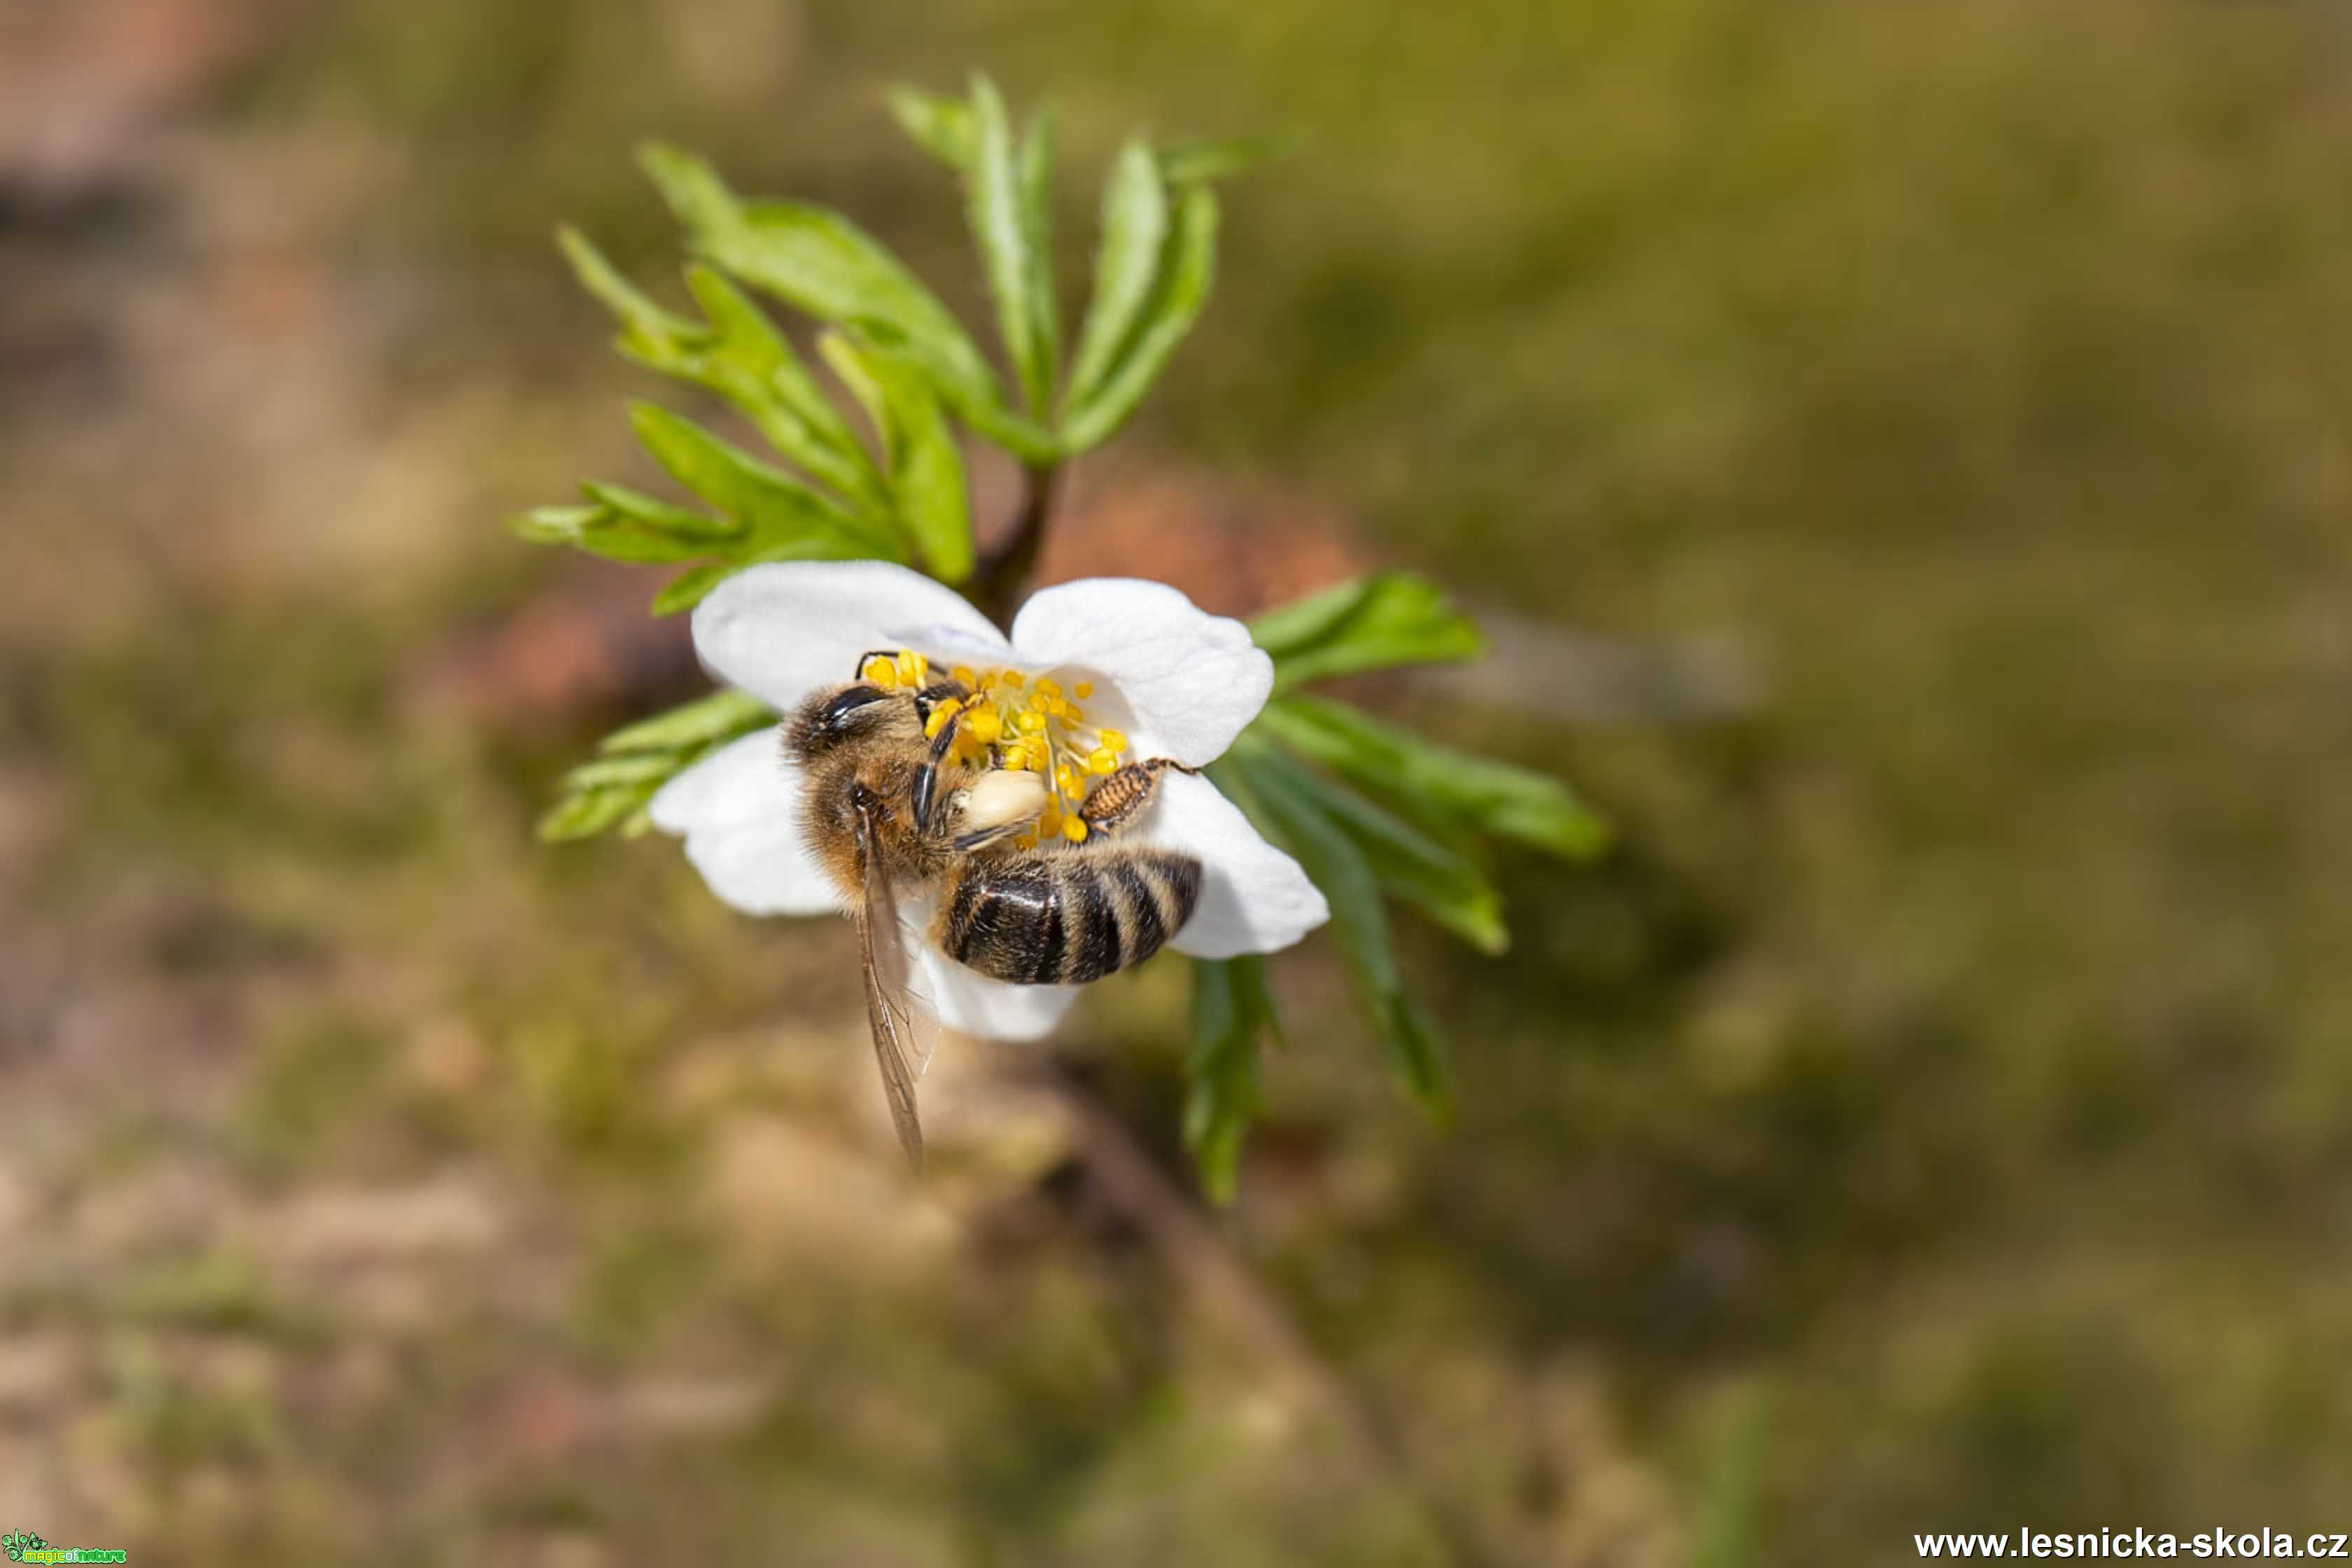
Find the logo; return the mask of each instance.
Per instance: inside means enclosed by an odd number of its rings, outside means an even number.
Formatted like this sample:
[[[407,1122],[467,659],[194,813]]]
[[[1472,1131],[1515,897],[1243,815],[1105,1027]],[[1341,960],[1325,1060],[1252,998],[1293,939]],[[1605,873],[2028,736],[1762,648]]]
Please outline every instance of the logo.
[[[29,1531],[12,1531],[0,1535],[0,1554],[11,1563],[121,1563],[128,1560],[124,1551],[75,1548],[62,1549],[53,1547],[37,1533]]]

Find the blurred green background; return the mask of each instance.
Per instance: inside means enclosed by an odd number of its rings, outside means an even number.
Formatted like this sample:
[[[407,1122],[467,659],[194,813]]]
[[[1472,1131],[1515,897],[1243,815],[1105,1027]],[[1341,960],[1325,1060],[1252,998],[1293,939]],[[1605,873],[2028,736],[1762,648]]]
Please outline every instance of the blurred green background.
[[[1440,5],[719,0],[20,0],[0,17],[0,1525],[152,1562],[1847,1563],[1912,1561],[1915,1530],[2339,1529],[2352,1418],[2352,630],[2344,410],[2352,393],[2352,27],[2315,3],[1460,0]],[[696,689],[680,626],[643,617],[655,580],[518,545],[499,521],[589,474],[644,481],[622,401],[666,392],[617,361],[548,237],[569,218],[675,300],[676,243],[628,149],[656,133],[709,152],[738,188],[841,205],[980,319],[953,188],[878,107],[893,79],[952,89],[972,65],[1063,108],[1062,274],[1082,279],[1099,169],[1121,133],[1289,133],[1290,155],[1230,185],[1219,294],[1138,425],[1083,476],[1070,528],[1087,567],[1158,561],[1224,608],[1384,559],[1434,572],[1508,634],[1475,678],[1367,693],[1439,733],[1566,772],[1616,817],[1622,844],[1598,868],[1507,866],[1516,946],[1485,961],[1408,926],[1406,959],[1455,1040],[1459,1119],[1433,1129],[1395,1096],[1318,943],[1276,967],[1291,1027],[1219,1247],[1259,1282],[1237,1309],[1101,1177],[1015,1050],[951,1049],[925,1086],[941,1173],[920,1194],[900,1175],[865,1054],[844,929],[734,917],[662,838],[542,849],[529,828],[556,774],[607,726]],[[1107,985],[1052,1048],[1178,1182],[1183,974],[1162,964]],[[1342,1386],[1385,1441],[1357,1443],[1296,1384],[1303,1367]]]

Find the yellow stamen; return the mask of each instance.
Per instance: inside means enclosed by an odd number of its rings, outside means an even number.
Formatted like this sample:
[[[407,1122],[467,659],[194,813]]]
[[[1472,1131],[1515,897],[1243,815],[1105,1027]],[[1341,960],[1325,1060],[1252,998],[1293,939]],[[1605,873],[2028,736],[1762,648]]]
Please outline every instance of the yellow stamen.
[[[1064,837],[1072,843],[1083,843],[1088,835],[1088,826],[1085,820],[1079,816],[1072,816],[1064,820],[1061,829]]]
[[[1001,672],[1000,679],[1004,686],[1016,689],[1023,686],[1024,678],[1020,671],[1008,668]]]
[[[961,710],[961,700],[950,697],[934,706],[924,723],[924,734],[927,739],[935,738],[942,728]]]
[[[901,683],[911,688],[922,685],[928,677],[928,662],[924,656],[911,650],[904,650],[898,655],[897,662],[898,673]]]
[[[1015,847],[1022,850],[1034,850],[1037,845],[1037,837],[1034,834],[1015,836],[1013,842]]]
[[[1094,689],[1091,682],[1082,680],[1076,683],[1073,689],[1074,695],[1082,701],[1092,697]]]
[[[963,720],[963,731],[982,742],[993,742],[1003,734],[1003,721],[993,708],[977,707]]]
[[[1066,722],[1072,725],[1083,725],[1086,721],[1083,710],[1066,700],[1060,704],[1058,711],[1061,718]]]
[[[1061,689],[1057,683],[1049,679],[1040,678],[1034,684],[1035,690],[1039,696],[1051,701],[1061,697]]]
[[[1023,709],[1014,715],[1015,727],[1025,736],[1041,736],[1045,729],[1045,716],[1034,709]]]
[[[1055,777],[1056,786],[1062,794],[1076,798],[1079,793],[1080,782],[1078,774],[1068,764],[1063,763],[1056,768]]]
[[[958,665],[951,668],[950,675],[953,679],[968,688],[975,687],[978,681],[978,678],[971,666]]]
[[[887,656],[877,655],[866,660],[861,671],[863,679],[887,690],[895,689],[898,683],[896,663]]]
[[[1109,750],[1098,748],[1087,757],[1087,763],[1089,773],[1098,775],[1107,775],[1115,772],[1119,764],[1117,758]]]
[[[1110,728],[1103,728],[1097,731],[1098,744],[1102,749],[1115,753],[1125,751],[1128,745],[1128,737],[1120,731]]]

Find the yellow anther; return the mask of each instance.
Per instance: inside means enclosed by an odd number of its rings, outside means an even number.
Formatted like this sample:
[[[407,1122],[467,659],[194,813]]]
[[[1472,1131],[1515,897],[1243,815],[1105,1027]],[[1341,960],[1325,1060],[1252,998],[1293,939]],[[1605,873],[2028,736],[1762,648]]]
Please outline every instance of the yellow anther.
[[[1083,711],[1074,704],[1065,700],[1059,706],[1058,714],[1066,722],[1074,726],[1085,724],[1085,716]]]
[[[1042,735],[1046,726],[1045,717],[1034,709],[1024,709],[1016,712],[1014,719],[1015,726],[1023,734],[1032,736]]]
[[[1062,824],[1061,830],[1064,837],[1072,843],[1083,843],[1088,835],[1088,826],[1082,817],[1072,816],[1066,818]]]
[[[1015,669],[1007,668],[999,673],[999,679],[1002,684],[1007,687],[1017,689],[1023,686],[1024,679],[1021,672]]]
[[[934,706],[924,723],[925,738],[935,738],[942,728],[960,712],[961,706],[961,700],[950,697]]]
[[[979,679],[970,666],[958,665],[951,668],[950,675],[953,679],[968,688],[975,687]]]
[[[1038,840],[1034,834],[1015,836],[1013,842],[1015,848],[1023,850],[1033,850],[1036,847]]]
[[[1097,731],[1098,746],[1103,750],[1115,754],[1125,751],[1128,745],[1128,737],[1120,731],[1106,727]]]
[[[1092,773],[1098,775],[1107,775],[1115,772],[1118,765],[1118,758],[1108,750],[1098,748],[1087,758],[1087,770]]]
[[[1061,689],[1057,683],[1049,679],[1040,678],[1035,683],[1035,689],[1039,696],[1047,700],[1049,703],[1061,696]]]
[[[1042,773],[1047,772],[1051,764],[1051,751],[1046,742],[1041,737],[1032,736],[1025,739],[1023,742],[1031,770]]]
[[[1079,775],[1067,763],[1057,766],[1055,775],[1055,784],[1060,792],[1075,798],[1079,792]]]
[[[887,690],[895,689],[898,683],[896,662],[887,656],[877,655],[866,660],[860,672],[863,679]]]
[[[911,650],[905,650],[898,654],[897,669],[901,683],[909,687],[919,687],[928,677],[928,662],[924,656]]]
[[[1003,721],[994,709],[983,706],[975,708],[963,721],[962,731],[983,743],[995,742],[1003,734]]]
[[[1090,681],[1082,680],[1076,683],[1073,689],[1074,695],[1082,701],[1092,697],[1094,689]]]

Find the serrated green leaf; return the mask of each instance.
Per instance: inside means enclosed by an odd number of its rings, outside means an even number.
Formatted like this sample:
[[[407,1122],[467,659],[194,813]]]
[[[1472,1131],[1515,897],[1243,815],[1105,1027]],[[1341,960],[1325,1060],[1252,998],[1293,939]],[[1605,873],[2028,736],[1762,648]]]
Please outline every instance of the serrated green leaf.
[[[718,542],[741,536],[745,529],[739,521],[726,518],[712,518],[614,484],[591,480],[583,482],[582,488],[593,500],[623,518],[679,538]]]
[[[677,749],[730,740],[773,721],[775,712],[763,701],[738,689],[725,689],[627,726],[604,737],[598,751],[607,753]]]
[[[1192,140],[1169,144],[1157,154],[1165,178],[1171,184],[1210,182],[1234,175],[1279,154],[1283,149],[1282,139],[1264,136]]]
[[[670,563],[704,558],[726,549],[728,541],[741,530],[732,523],[671,508],[675,518],[633,516],[597,495],[598,505],[539,508],[512,520],[517,534],[534,542],[564,543],[607,559],[631,563]],[[604,487],[588,486],[592,495]]]
[[[1092,296],[1066,397],[1066,404],[1081,404],[1094,394],[1129,338],[1152,289],[1169,225],[1169,208],[1159,162],[1144,142],[1131,139],[1120,149],[1105,188]]]
[[[764,463],[659,405],[641,402],[631,405],[632,424],[642,444],[678,482],[741,521],[749,531],[746,547],[734,559],[853,559],[873,557],[903,560],[903,549],[891,534],[848,512],[791,475]]]
[[[903,84],[892,87],[885,96],[887,107],[904,132],[917,144],[959,173],[969,169],[974,162],[978,139],[972,107],[964,100],[934,95]]]
[[[1214,194],[1206,184],[1192,184],[1182,190],[1162,251],[1153,290],[1132,336],[1098,384],[1084,400],[1073,403],[1059,432],[1065,449],[1075,454],[1102,443],[1126,421],[1162,370],[1204,305],[1213,282],[1218,207]]]
[[[1044,323],[1036,318],[1029,226],[1025,220],[1018,155],[1004,104],[995,86],[983,75],[974,75],[971,92],[977,142],[969,184],[968,216],[994,306],[1001,336],[1032,415],[1042,414],[1049,395],[1052,370]]]
[[[1246,955],[1227,961],[1194,961],[1187,1095],[1182,1129],[1204,1192],[1213,1203],[1227,1204],[1234,1192],[1241,1145],[1261,1106],[1255,1063],[1260,1033],[1279,1033],[1263,958]]]
[[[1511,838],[1572,860],[1588,860],[1605,851],[1612,837],[1608,823],[1559,779],[1433,742],[1344,704],[1303,694],[1276,699],[1262,711],[1254,727],[1263,734],[1329,768],[1397,809],[1428,808],[1478,834]]]
[[[888,412],[880,384],[874,374],[857,341],[845,331],[830,329],[818,336],[817,345],[819,354],[865,415],[877,446],[887,448]]]
[[[656,616],[667,616],[690,609],[721,582],[741,569],[746,563],[718,563],[691,567],[673,578],[656,593],[649,605],[649,612]]]
[[[703,162],[669,147],[654,146],[640,156],[702,256],[751,287],[766,290],[823,321],[860,327],[870,336],[887,336],[922,368],[961,421],[1027,459],[1049,459],[1055,448],[1044,427],[1010,406],[982,355],[953,316],[896,258],[846,216],[822,207],[793,202],[740,203]]]
[[[1246,734],[1211,771],[1213,779],[1268,837],[1293,856],[1325,895],[1331,910],[1330,925],[1361,1008],[1400,1083],[1426,1111],[1443,1115],[1448,1101],[1445,1052],[1430,1019],[1407,995],[1394,957],[1377,871],[1355,841],[1281,770],[1266,765],[1272,752]]]
[[[632,785],[592,790],[562,797],[537,823],[537,834],[541,840],[551,842],[588,837],[602,833],[637,811],[653,792],[650,786]]]
[[[934,576],[950,584],[969,577],[975,563],[966,478],[961,450],[933,390],[919,368],[889,353],[830,331],[820,343],[820,352],[867,410],[882,442],[898,517],[922,563]]]
[[[713,268],[698,263],[688,268],[687,282],[718,334],[719,342],[705,359],[715,363],[704,383],[730,398],[749,416],[780,453],[846,497],[881,510],[887,505],[879,472],[843,416],[764,311]]]
[[[567,791],[577,793],[597,789],[664,782],[680,769],[675,754],[643,752],[600,757],[568,770],[562,781]]]
[[[1371,867],[1382,890],[1415,907],[1478,951],[1493,955],[1506,950],[1509,942],[1499,894],[1478,868],[1452,848],[1359,794],[1321,776],[1285,754],[1269,749],[1255,758],[1253,764],[1281,774],[1291,795],[1314,807],[1348,835]]]
[[[663,309],[628,282],[579,230],[567,226],[558,230],[558,245],[583,289],[603,303],[631,333],[656,341],[688,339],[701,331],[695,323]]]
[[[1031,317],[1039,336],[1046,369],[1047,398],[1041,400],[1036,411],[1041,416],[1051,395],[1061,352],[1061,332],[1052,257],[1052,184],[1058,119],[1057,108],[1049,100],[1033,113],[1019,153],[1018,174],[1024,232],[1029,262],[1027,279]]]
[[[1478,658],[1485,645],[1475,625],[1454,608],[1441,588],[1423,578],[1397,571],[1371,574],[1260,616],[1250,623],[1253,638],[1275,659],[1277,693],[1314,680],[1404,665],[1454,662]]]

